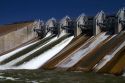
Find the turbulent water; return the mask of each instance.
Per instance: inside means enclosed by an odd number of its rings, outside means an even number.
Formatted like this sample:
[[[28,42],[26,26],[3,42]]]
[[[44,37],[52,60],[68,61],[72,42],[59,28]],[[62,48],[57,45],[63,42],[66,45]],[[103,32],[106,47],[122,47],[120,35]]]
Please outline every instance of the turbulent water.
[[[118,76],[103,74],[99,74],[91,72],[78,72],[60,71],[47,71],[40,69],[38,71],[38,68],[51,58],[57,54],[60,51],[67,45],[69,44],[69,43],[73,38],[74,37],[70,37],[63,40],[63,41],[56,45],[50,50],[48,50],[42,54],[40,54],[40,56],[33,59],[25,64],[21,66],[19,66],[20,68],[18,69],[23,69],[21,70],[0,70],[0,83],[125,83],[125,73],[124,76]],[[71,62],[68,63],[70,64],[62,64],[61,66],[65,67],[70,66],[71,66],[78,61],[81,57],[81,55],[84,55],[93,49],[101,42],[105,40],[109,35],[108,36],[104,34],[103,34],[100,36],[87,47],[81,50],[80,50],[74,54],[71,58]],[[28,47],[33,44],[29,44],[31,45],[26,46],[16,50],[17,51],[12,52],[0,57],[0,62],[9,57],[11,57],[11,56],[19,51],[24,49]],[[8,65],[13,65],[13,63],[17,63],[20,59],[21,60],[26,57],[25,55],[21,57],[16,59],[17,60],[12,61],[6,65],[8,68]],[[36,49],[28,53],[27,56],[33,53]],[[35,70],[23,70],[24,69],[37,69]],[[48,34],[49,37],[52,34]],[[2,66],[0,66],[0,69],[2,69]],[[125,41],[123,44],[125,45]],[[38,42],[33,43],[34,44]],[[51,57],[50,55],[51,53]]]
[[[67,68],[71,67],[75,64],[83,57],[92,50],[99,44],[107,38],[110,36],[108,35],[104,35],[107,33],[104,33],[100,35],[96,38],[97,39],[93,41],[93,39],[92,41],[93,37],[91,38],[90,39],[87,43],[82,46],[84,47],[79,48],[77,52],[76,50],[74,54],[70,54],[73,55],[68,57],[67,58],[60,62],[57,66],[63,68]]]
[[[119,76],[107,75],[92,73],[86,72],[88,73],[78,72],[73,72],[57,71],[50,71],[34,70],[8,70],[6,71],[0,71],[0,83],[125,83],[125,77]]]
[[[40,67],[51,58],[57,54],[59,52],[67,45],[68,45],[70,41],[75,37],[72,36],[70,37],[69,37],[60,42],[58,43],[60,44],[55,45],[53,48],[49,49],[41,54],[37,57],[34,58],[28,62],[23,64],[19,66],[12,66],[15,64],[29,56],[38,50],[50,43],[52,43],[52,42],[57,40],[59,38],[56,37],[51,40],[47,43],[42,46],[39,47],[23,55],[22,56],[10,61],[11,62],[9,62],[5,64],[0,66],[1,71],[2,70],[7,69],[38,69]],[[12,56],[14,53],[12,52],[7,54],[9,55],[7,56],[8,55],[3,55],[3,57],[0,57],[0,62],[1,62],[5,59]],[[27,47],[30,46],[29,44]],[[24,47],[21,48],[22,50]],[[16,53],[18,51],[17,49]],[[25,47],[26,48],[26,45]]]
[[[32,45],[38,42],[39,41],[32,43],[23,47],[17,49],[11,52],[4,55],[1,55],[0,58],[0,62],[1,62],[7,58],[12,56],[20,51],[25,50],[23,49],[27,48]]]
[[[39,56],[33,59],[25,64],[22,65],[17,68],[22,69],[38,69],[40,67],[46,62],[54,56],[66,46],[73,38],[74,37],[70,37],[64,40],[60,43],[55,46],[47,51],[48,52],[45,52]]]

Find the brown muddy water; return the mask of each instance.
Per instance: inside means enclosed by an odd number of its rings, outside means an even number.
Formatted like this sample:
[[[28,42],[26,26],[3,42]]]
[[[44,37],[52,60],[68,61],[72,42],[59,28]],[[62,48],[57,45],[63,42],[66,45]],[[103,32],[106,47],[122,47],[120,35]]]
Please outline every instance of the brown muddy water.
[[[104,74],[99,74],[91,72],[92,73],[88,72],[77,72],[61,71],[45,71],[41,70],[43,71],[39,70],[3,70],[5,71],[0,71],[0,83],[125,83],[125,77],[121,76],[117,76]]]

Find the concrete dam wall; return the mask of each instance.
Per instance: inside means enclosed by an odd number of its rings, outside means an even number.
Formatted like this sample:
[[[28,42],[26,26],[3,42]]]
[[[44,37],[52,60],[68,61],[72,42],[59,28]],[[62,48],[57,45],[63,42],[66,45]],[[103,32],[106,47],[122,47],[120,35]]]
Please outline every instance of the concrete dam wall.
[[[0,31],[2,31],[2,27],[3,28],[9,28],[5,30],[3,30],[5,32],[1,32],[0,38],[0,54],[15,48],[33,39],[36,37],[37,37],[33,30],[34,29],[34,25],[33,24],[35,23],[32,22],[28,22],[30,23],[23,23],[13,24],[0,26]],[[13,29],[9,31],[8,29],[10,29],[11,28]]]
[[[3,52],[14,48],[15,49],[0,56],[0,70],[13,69],[26,69],[31,70],[35,69],[54,70],[75,71],[93,72],[104,73],[119,75],[125,75],[125,60],[124,62],[125,56],[125,8],[121,8],[116,15],[106,15],[104,11],[99,12],[96,16],[86,16],[85,14],[81,14],[76,20],[72,19],[68,16],[66,16],[59,21],[58,21],[54,18],[49,19],[45,24],[42,20],[41,22],[41,20],[26,24],[20,28],[12,30],[9,31],[11,32],[6,32],[6,34],[1,34],[0,38],[1,38],[0,42],[1,52]],[[38,40],[32,41],[36,38],[40,38]],[[17,48],[18,46],[22,45],[21,47]]]

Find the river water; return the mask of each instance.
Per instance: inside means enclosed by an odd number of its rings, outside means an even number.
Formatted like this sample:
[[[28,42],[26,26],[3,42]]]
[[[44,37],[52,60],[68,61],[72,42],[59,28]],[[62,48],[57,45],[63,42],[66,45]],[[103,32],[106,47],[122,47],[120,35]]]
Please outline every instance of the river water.
[[[125,77],[121,76],[116,76],[104,74],[91,73],[87,72],[86,73],[82,72],[77,72],[61,71],[52,71],[36,70],[3,70],[5,71],[0,71],[0,83],[125,83]]]

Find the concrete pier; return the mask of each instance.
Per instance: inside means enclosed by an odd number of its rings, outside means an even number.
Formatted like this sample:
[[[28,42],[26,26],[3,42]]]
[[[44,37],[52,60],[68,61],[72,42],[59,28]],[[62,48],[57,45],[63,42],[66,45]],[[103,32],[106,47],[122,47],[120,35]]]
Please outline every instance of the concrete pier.
[[[75,36],[77,36],[81,34],[82,34],[82,29],[86,29],[86,25],[88,20],[87,16],[85,14],[81,14],[76,20],[76,25]]]
[[[57,35],[58,33],[58,26],[57,22],[55,18],[53,18],[49,19],[46,23],[45,27],[46,29],[46,33],[55,34]]]
[[[123,8],[119,10],[116,16],[118,18],[117,23],[118,21],[117,26],[116,28],[115,26],[115,33],[118,33],[122,31],[125,27],[124,28],[125,22],[125,8]]]
[[[62,36],[64,34],[69,33],[70,28],[71,29],[70,25],[71,27],[71,18],[68,16],[66,16],[60,20],[59,25],[59,34],[57,35]]]
[[[106,18],[106,16],[104,12],[102,11],[100,12],[96,15],[94,19],[93,30],[93,34],[96,35],[102,32],[103,25],[104,21]]]

